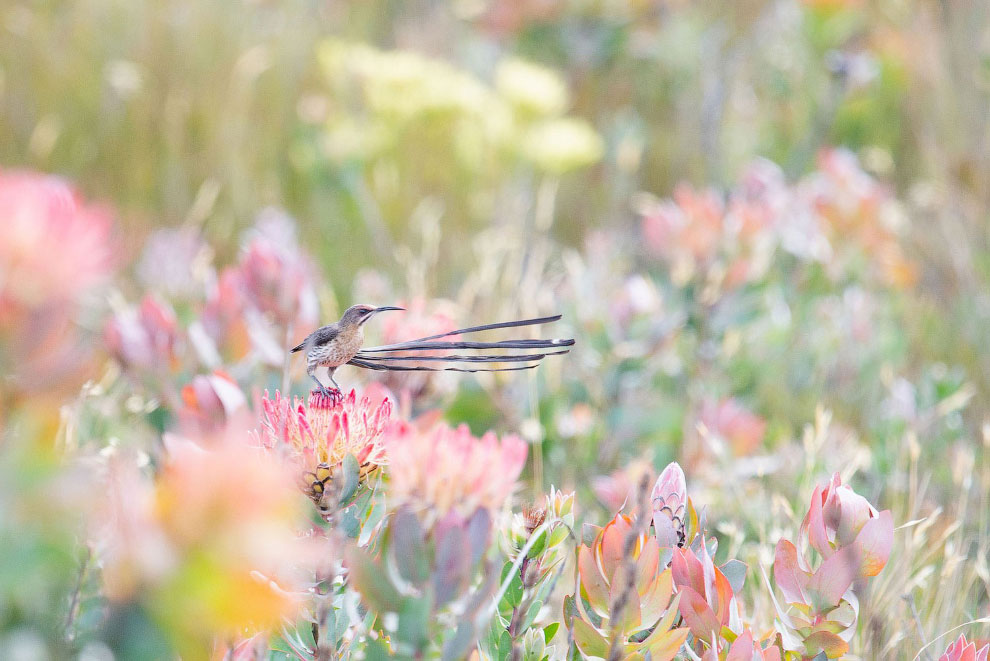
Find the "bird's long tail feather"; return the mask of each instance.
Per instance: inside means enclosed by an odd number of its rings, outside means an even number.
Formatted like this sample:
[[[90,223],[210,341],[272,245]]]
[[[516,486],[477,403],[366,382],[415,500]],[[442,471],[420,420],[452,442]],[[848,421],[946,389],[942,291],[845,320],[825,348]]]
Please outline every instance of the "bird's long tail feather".
[[[349,363],[367,369],[397,371],[448,371],[467,372],[524,370],[533,368],[546,356],[567,353],[569,349],[560,349],[574,344],[574,339],[525,339],[488,342],[456,341],[442,341],[442,338],[470,333],[551,323],[560,319],[561,315],[497,323],[461,329],[404,342],[362,349]],[[458,363],[533,363],[528,365],[508,367],[438,367],[397,365],[396,362],[418,362],[423,361]],[[480,355],[437,355],[423,352],[458,350],[474,350],[501,351],[510,349],[556,349],[537,353],[514,354],[510,353],[488,353]]]

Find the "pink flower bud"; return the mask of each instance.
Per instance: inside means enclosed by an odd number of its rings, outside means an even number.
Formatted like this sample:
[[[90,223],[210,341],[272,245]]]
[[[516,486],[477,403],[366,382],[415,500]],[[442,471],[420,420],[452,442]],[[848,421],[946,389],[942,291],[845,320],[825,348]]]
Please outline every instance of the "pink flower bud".
[[[656,532],[657,541],[661,547],[666,548],[683,545],[685,536],[685,520],[687,500],[685,475],[677,462],[671,462],[662,472],[656,482],[651,495],[653,507],[653,520]]]
[[[938,661],[987,661],[990,654],[990,643],[984,645],[978,650],[975,642],[969,642],[964,635],[960,635],[958,639],[949,646]]]

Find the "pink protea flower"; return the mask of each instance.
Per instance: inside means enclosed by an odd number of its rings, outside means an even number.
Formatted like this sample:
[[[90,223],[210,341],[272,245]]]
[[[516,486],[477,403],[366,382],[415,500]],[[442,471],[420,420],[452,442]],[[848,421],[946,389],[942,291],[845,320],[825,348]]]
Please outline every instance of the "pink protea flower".
[[[226,373],[221,370],[217,370],[209,375],[198,375],[188,384],[183,387],[181,393],[183,408],[178,412],[183,424],[201,433],[217,432],[233,416],[246,407],[246,399],[239,385]]]
[[[242,285],[249,301],[259,312],[269,315],[283,327],[298,320],[301,324],[315,321],[318,309],[310,263],[296,254],[291,254],[263,238],[256,238],[249,243],[240,261],[239,269]]]
[[[749,411],[737,400],[732,397],[719,401],[710,399],[703,401],[698,419],[709,435],[708,440],[725,444],[734,456],[745,456],[755,451],[763,441],[768,423],[761,417]]]
[[[85,203],[68,183],[57,177],[37,173],[0,170],[0,336],[0,394],[49,395],[54,401],[76,389],[85,376],[91,346],[79,331],[78,316],[85,294],[108,279],[113,265],[112,219],[109,210]],[[9,397],[0,397],[0,418],[4,417],[2,408],[15,402]],[[43,409],[57,412],[57,406],[46,405]]]
[[[175,367],[178,359],[176,352],[179,331],[175,312],[168,303],[148,293],[142,300],[138,308],[125,310],[113,316],[107,323],[104,330],[105,343],[111,354],[125,367],[135,367],[147,369],[170,369]]]
[[[220,354],[226,362],[237,362],[246,357],[252,348],[252,342],[245,312],[247,304],[241,284],[240,274],[236,269],[231,268],[224,270],[208,292],[206,302],[199,322],[205,335],[212,343],[207,353]]]
[[[386,462],[386,455],[382,437],[391,413],[391,403],[387,397],[375,399],[367,395],[359,400],[353,389],[348,395],[311,393],[307,405],[297,398],[291,403],[277,391],[272,399],[266,392],[261,402],[263,412],[261,442],[267,448],[284,452],[302,472],[305,491],[318,505],[326,485],[347,455],[353,455],[360,467],[361,476],[365,477]]]
[[[219,356],[228,362],[241,360],[249,355],[270,365],[281,366],[285,347],[304,338],[306,331],[317,324],[319,309],[316,288],[315,268],[296,241],[294,222],[277,211],[266,210],[256,225],[242,251],[238,264],[224,269],[209,292],[201,320],[201,332],[195,333],[195,339],[202,341],[201,354],[212,357]]]
[[[206,645],[215,634],[227,637],[276,626],[282,618],[294,616],[302,589],[285,561],[298,552],[298,529],[305,521],[305,508],[285,468],[257,449],[244,446],[242,430],[233,430],[209,451],[186,439],[166,439],[167,457],[153,481],[139,470],[134,457],[122,452],[109,460],[105,494],[92,513],[91,536],[100,555],[105,594],[114,602],[142,601],[156,605],[155,617],[167,617],[173,612],[195,613],[194,617],[168,619],[170,626],[180,627],[179,633]]]
[[[397,467],[390,475],[390,490],[397,501],[430,508],[440,517],[453,510],[468,517],[478,508],[499,509],[513,491],[526,460],[527,445],[519,436],[509,435],[500,439],[491,431],[478,438],[473,436],[465,424],[453,429],[442,422],[423,428],[407,423],[391,425],[384,439],[390,465]]]
[[[11,306],[37,307],[56,301],[74,301],[81,293],[107,279],[112,267],[111,216],[105,208],[85,204],[71,186],[58,177],[29,172],[0,172],[0,312]]]
[[[672,200],[661,201],[653,206],[643,215],[643,231],[648,249],[657,256],[669,261],[688,258],[692,260],[692,267],[703,264],[712,258],[717,251],[723,230],[724,203],[714,191],[698,191],[686,184],[681,184],[675,189]]]
[[[683,471],[677,462],[671,462],[663,471],[658,478],[651,494],[653,509],[653,519],[658,543],[661,548],[669,548],[683,545],[685,541],[685,519],[687,512],[686,480]]]
[[[889,284],[904,287],[912,285],[917,280],[917,268],[904,254],[897,233],[896,220],[900,215],[893,196],[888,189],[864,170],[853,153],[845,149],[827,149],[819,153],[818,170],[804,179],[799,191],[806,203],[815,213],[836,254],[833,268],[841,270],[847,261],[850,247],[867,255],[871,264]]]
[[[653,480],[653,467],[649,460],[638,458],[629,462],[624,466],[607,475],[596,476],[592,480],[592,489],[600,501],[611,511],[617,511],[622,509],[628,504],[636,505],[637,491],[643,479]]]
[[[969,642],[964,635],[961,634],[958,639],[949,646],[943,654],[939,657],[938,661],[987,661],[990,654],[990,643],[986,644],[977,650],[976,642]]]

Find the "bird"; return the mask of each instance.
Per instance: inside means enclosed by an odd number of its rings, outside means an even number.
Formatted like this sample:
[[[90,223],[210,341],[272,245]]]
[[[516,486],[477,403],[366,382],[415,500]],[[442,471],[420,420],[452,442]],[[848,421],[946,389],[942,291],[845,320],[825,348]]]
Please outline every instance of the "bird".
[[[335,371],[345,364],[376,371],[449,371],[462,372],[507,371],[533,369],[545,356],[569,353],[567,348],[575,344],[574,339],[526,339],[483,342],[443,340],[448,337],[491,330],[547,324],[562,319],[559,315],[481,325],[387,345],[364,348],[363,325],[377,314],[386,311],[404,311],[402,307],[359,304],[348,308],[339,321],[319,328],[290,350],[290,354],[305,351],[308,375],[317,385],[316,391],[328,396],[332,391],[314,374],[319,366],[327,367],[330,380],[339,394],[341,390],[334,378]],[[436,367],[402,364],[410,362],[481,363],[526,363],[510,367]],[[438,355],[433,352],[450,350],[485,350],[481,355],[442,354]],[[503,353],[512,349],[525,349],[526,353]]]

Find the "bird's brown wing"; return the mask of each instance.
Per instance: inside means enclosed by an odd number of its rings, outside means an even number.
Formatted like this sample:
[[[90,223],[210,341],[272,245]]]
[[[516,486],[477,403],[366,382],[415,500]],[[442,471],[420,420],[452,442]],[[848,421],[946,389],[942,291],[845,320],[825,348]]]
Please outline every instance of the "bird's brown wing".
[[[313,346],[321,346],[326,344],[333,340],[339,333],[339,325],[335,323],[321,327],[306,337],[306,339],[298,345],[290,350],[290,353],[298,352]]]
[[[567,353],[569,349],[560,349],[574,345],[574,339],[531,339],[505,340],[492,342],[452,341],[443,338],[471,333],[508,328],[546,324],[559,320],[560,314],[548,317],[502,322],[461,329],[404,342],[362,349],[349,363],[367,369],[397,371],[452,371],[465,372],[526,370],[535,367],[547,356]],[[526,365],[509,367],[432,367],[420,365],[401,365],[397,362],[495,363],[531,363]],[[438,354],[431,353],[451,350],[484,350],[483,354]],[[513,349],[527,349],[528,353],[502,353]],[[532,351],[540,349],[554,349],[549,351]]]

